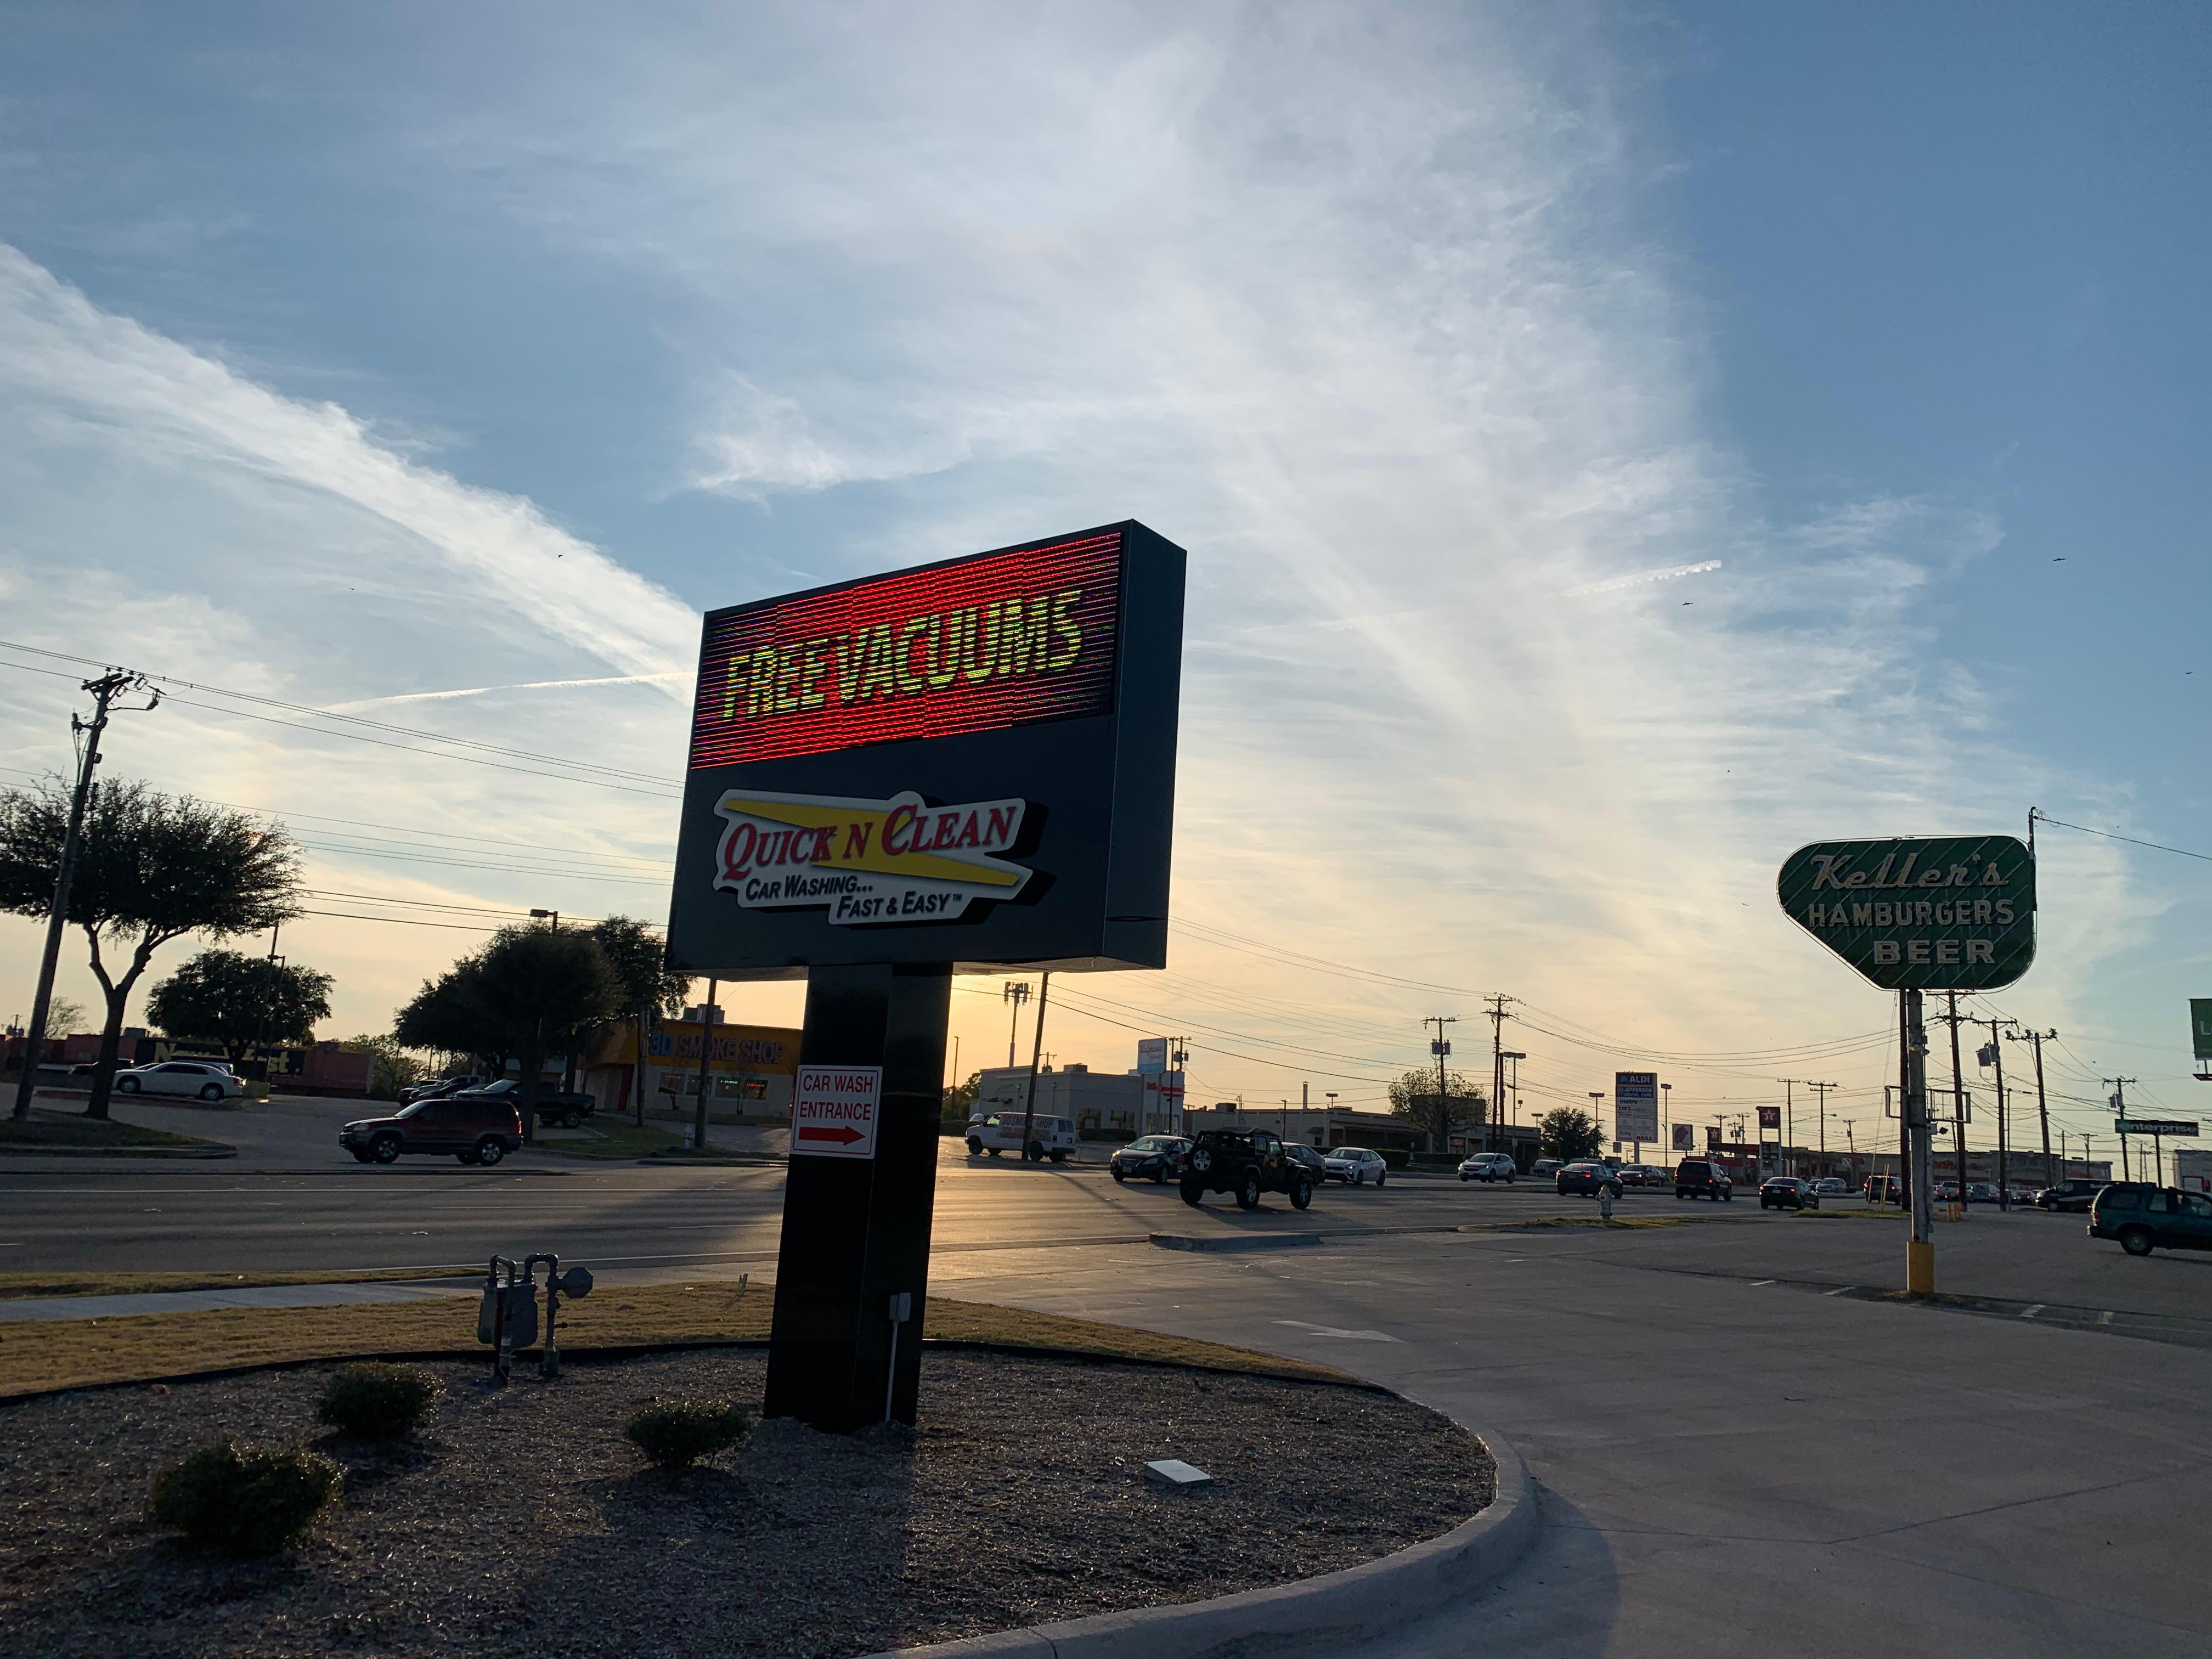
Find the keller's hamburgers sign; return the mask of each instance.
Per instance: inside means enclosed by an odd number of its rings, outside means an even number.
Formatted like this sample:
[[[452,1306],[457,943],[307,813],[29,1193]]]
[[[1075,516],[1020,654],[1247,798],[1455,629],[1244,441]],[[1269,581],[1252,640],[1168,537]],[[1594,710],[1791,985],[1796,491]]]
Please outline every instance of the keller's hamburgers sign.
[[[670,966],[730,978],[790,976],[813,966],[876,963],[1079,968],[1164,965],[1184,554],[1132,521],[708,613],[704,624],[670,926]]]

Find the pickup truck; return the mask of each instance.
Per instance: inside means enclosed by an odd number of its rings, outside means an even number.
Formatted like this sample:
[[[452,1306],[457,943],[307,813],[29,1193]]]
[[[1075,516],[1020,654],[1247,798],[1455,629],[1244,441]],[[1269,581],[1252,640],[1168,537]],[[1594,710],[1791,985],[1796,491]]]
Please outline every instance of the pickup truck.
[[[534,1109],[539,1124],[558,1123],[570,1128],[578,1127],[595,1110],[595,1097],[588,1093],[562,1091],[551,1082],[541,1082],[538,1088]],[[459,1091],[449,1098],[466,1101],[491,1100],[518,1106],[520,1099],[520,1085],[516,1079],[503,1079],[480,1088]]]

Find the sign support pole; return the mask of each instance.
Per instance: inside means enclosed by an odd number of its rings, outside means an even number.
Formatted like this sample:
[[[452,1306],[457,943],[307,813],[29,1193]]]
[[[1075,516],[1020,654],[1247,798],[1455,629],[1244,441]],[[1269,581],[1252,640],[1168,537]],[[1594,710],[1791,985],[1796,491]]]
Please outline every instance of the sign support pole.
[[[1933,1236],[1931,1139],[1925,1083],[1926,1038],[1920,989],[1910,988],[1899,992],[1905,1076],[1901,1115],[1910,1156],[1911,1234],[1908,1247],[1906,1287],[1908,1296],[1924,1297],[1935,1292],[1935,1258]]]
[[[764,1406],[766,1415],[795,1417],[825,1432],[848,1432],[884,1420],[887,1395],[890,1418],[912,1425],[916,1416],[951,970],[950,965],[817,967],[809,975],[801,1064],[880,1067],[884,1075],[874,1158],[793,1156],[788,1164]],[[907,1339],[895,1343],[891,1310],[910,1295]]]

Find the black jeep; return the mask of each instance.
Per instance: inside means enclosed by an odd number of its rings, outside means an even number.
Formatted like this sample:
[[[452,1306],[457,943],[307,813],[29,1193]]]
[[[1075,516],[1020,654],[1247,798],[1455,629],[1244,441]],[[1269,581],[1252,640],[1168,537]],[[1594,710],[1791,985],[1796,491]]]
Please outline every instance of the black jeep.
[[[1196,1206],[1207,1193],[1233,1192],[1241,1208],[1256,1209],[1264,1191],[1286,1193],[1295,1208],[1304,1209],[1310,1204],[1315,1182],[1309,1170],[1287,1155],[1283,1142],[1271,1131],[1255,1129],[1249,1131],[1207,1130],[1200,1133],[1182,1158],[1179,1166],[1181,1195],[1186,1203]]]

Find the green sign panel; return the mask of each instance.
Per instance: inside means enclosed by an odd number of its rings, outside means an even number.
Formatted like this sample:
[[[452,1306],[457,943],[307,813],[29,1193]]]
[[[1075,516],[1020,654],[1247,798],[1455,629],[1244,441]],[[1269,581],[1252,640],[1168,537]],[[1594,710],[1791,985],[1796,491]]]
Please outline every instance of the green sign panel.
[[[2153,1136],[2163,1138],[2194,1138],[2200,1133],[2197,1121],[2189,1121],[2115,1119],[2115,1128],[2120,1134]]]
[[[1804,846],[1786,860],[1777,880],[1779,902],[1791,918],[1872,982],[1883,989],[1981,991],[2010,985],[2024,975],[2034,955],[2035,885],[2033,859],[2022,842],[2008,836],[1835,841]]]
[[[2191,999],[2190,1003],[2193,1042],[2194,1057],[2199,1060],[2212,1059],[2212,999]]]

